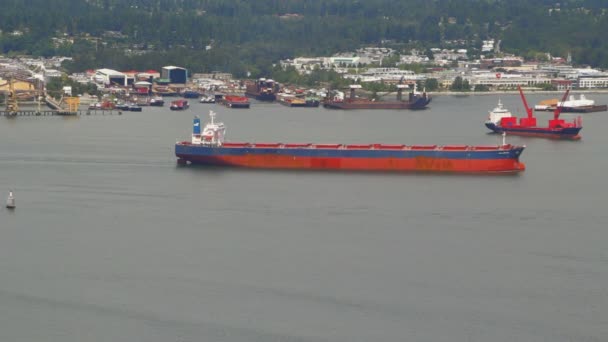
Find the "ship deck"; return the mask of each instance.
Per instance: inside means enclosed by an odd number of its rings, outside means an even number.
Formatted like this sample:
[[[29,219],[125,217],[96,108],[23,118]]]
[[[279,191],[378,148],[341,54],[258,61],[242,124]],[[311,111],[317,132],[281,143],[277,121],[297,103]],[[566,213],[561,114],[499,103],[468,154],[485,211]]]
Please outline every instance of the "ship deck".
[[[392,144],[324,144],[302,143],[259,143],[237,142],[226,142],[221,145],[222,148],[240,148],[263,149],[293,149],[344,150],[376,150],[393,151],[397,150],[414,151],[494,151],[509,150],[516,147],[510,144],[499,146],[484,146],[462,145],[414,145]],[[203,145],[193,144],[187,141],[177,143],[180,145],[189,146],[205,146]]]

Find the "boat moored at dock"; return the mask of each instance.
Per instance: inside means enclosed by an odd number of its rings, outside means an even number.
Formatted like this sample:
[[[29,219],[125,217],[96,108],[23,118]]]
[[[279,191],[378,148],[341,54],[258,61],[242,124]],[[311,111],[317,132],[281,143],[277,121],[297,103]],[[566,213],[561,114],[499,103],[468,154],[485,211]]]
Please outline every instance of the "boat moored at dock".
[[[187,100],[179,99],[181,100],[176,100],[171,102],[170,106],[170,110],[184,110],[189,108],[189,103]]]
[[[156,106],[160,107],[164,106],[164,99],[160,96],[152,96],[154,97],[150,98],[149,103],[150,106]]]
[[[577,100],[572,94],[568,100],[562,100],[561,102],[556,99],[543,100],[538,104],[534,106],[534,110],[539,111],[555,111],[557,107],[561,107],[561,112],[568,113],[588,113],[593,112],[608,111],[608,105],[599,105],[595,103],[595,100],[587,99],[585,95],[581,94]]]
[[[201,93],[197,91],[193,90],[187,90],[182,93],[184,94],[182,94],[184,98],[198,99],[201,95]]]
[[[312,96],[297,96],[289,94],[282,94],[277,96],[277,101],[281,104],[290,107],[319,107],[321,101],[317,98]]]
[[[271,102],[276,100],[276,94],[279,89],[279,84],[271,79],[261,78],[253,82],[248,82],[246,85],[245,95],[253,98],[259,101],[269,101]]]
[[[381,100],[377,101],[372,99],[357,98],[354,91],[361,88],[361,85],[355,84],[350,86],[350,93],[348,98],[343,98],[336,96],[327,99],[323,102],[324,108],[339,109],[425,109],[431,101],[431,97],[427,95],[426,91],[420,93],[416,91],[416,86],[414,83],[414,88],[409,94],[407,100],[403,100],[403,90],[409,87],[404,84],[397,84],[397,96],[396,100],[389,101]]]
[[[215,121],[215,113],[210,112],[211,120],[202,131],[199,117],[194,118],[193,133],[190,141],[176,142],[175,153],[179,164],[195,164],[270,169],[336,170],[353,171],[433,172],[458,173],[517,173],[525,170],[525,165],[518,159],[526,146],[514,146],[504,142],[499,146],[433,145],[372,144],[296,143],[264,143],[230,142],[224,141],[226,127],[223,123]]]
[[[232,108],[250,108],[250,103],[249,99],[245,96],[233,95],[224,95],[221,102],[227,107]]]
[[[215,96],[211,95],[202,95],[199,101],[199,103],[211,104],[216,102],[216,100]]]

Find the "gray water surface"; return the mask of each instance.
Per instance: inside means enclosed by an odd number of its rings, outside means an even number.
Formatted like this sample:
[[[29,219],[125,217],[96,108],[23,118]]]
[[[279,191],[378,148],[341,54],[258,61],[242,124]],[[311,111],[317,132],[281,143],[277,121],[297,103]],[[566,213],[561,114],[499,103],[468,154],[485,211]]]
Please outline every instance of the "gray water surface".
[[[421,341],[438,342],[469,341],[602,341],[608,341],[608,188],[605,178],[608,171],[608,112],[584,114],[581,142],[508,137],[510,143],[527,145],[521,159],[528,169],[518,176],[486,176],[266,171],[176,166],[172,147],[176,140],[189,139],[193,114],[205,119],[209,109],[216,110],[232,141],[439,144],[497,144],[502,138],[487,133],[483,122],[500,97],[492,96],[436,97],[427,111],[336,111],[254,103],[251,109],[239,110],[195,103],[187,111],[173,112],[166,108],[144,108],[143,112],[75,117],[36,117],[0,118],[0,192],[3,202],[9,190],[15,191],[17,210],[0,209],[0,341],[24,342],[39,341],[180,341]],[[525,114],[518,95],[502,95],[504,106],[520,116]],[[608,95],[587,95],[601,103],[608,103]],[[538,122],[546,122],[552,113],[541,113]],[[527,99],[533,104],[547,97],[538,95]]]

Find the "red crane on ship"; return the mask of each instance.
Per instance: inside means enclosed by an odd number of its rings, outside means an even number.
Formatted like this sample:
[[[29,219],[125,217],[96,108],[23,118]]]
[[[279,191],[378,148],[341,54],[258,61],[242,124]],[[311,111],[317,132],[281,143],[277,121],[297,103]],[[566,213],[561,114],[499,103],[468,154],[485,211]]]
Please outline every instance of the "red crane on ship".
[[[526,98],[522,91],[521,86],[518,85],[518,89],[527,114],[527,119],[524,118],[520,119],[520,125],[522,126],[531,127],[536,126],[536,117],[534,117],[533,113],[533,109],[528,106]]]
[[[562,107],[563,106],[559,105],[564,103],[569,95],[570,89],[568,88],[564,94],[561,100],[557,105],[554,111],[554,116],[552,120],[549,120],[549,128],[556,128],[577,127],[581,127],[580,117],[575,120],[575,122],[567,122],[559,117],[562,111]],[[518,89],[527,114],[527,120],[520,120],[520,124],[523,126],[530,126],[528,127],[536,126],[536,119],[533,114],[533,109],[529,107],[526,99],[520,86],[518,86]]]
[[[519,119],[506,110],[499,101],[499,106],[493,110],[485,124],[485,126],[496,133],[501,133],[505,132],[512,135],[543,137],[557,139],[567,139],[576,140],[580,139],[579,133],[582,128],[582,121],[580,117],[576,118],[571,123],[559,118],[562,108],[559,103],[554,112],[554,117],[549,121],[547,126],[537,126],[537,119],[533,113],[533,109],[529,107],[526,99],[520,86],[517,86],[528,117],[523,117]],[[570,90],[568,89],[563,96],[561,103],[563,103],[567,97]]]

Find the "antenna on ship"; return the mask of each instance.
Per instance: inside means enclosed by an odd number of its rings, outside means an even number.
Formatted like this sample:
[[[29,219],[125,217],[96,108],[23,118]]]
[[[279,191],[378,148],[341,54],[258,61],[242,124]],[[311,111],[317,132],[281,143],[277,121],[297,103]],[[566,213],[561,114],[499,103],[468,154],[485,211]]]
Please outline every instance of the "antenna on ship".
[[[16,205],[15,203],[15,199],[12,191],[9,191],[9,194],[6,203],[6,208],[11,209],[15,209]]]
[[[506,135],[507,137],[506,131],[503,131],[502,136],[502,146],[505,146],[506,144]]]
[[[216,115],[216,113],[210,110],[210,113],[209,113],[211,120],[211,124],[214,124],[214,119]]]

